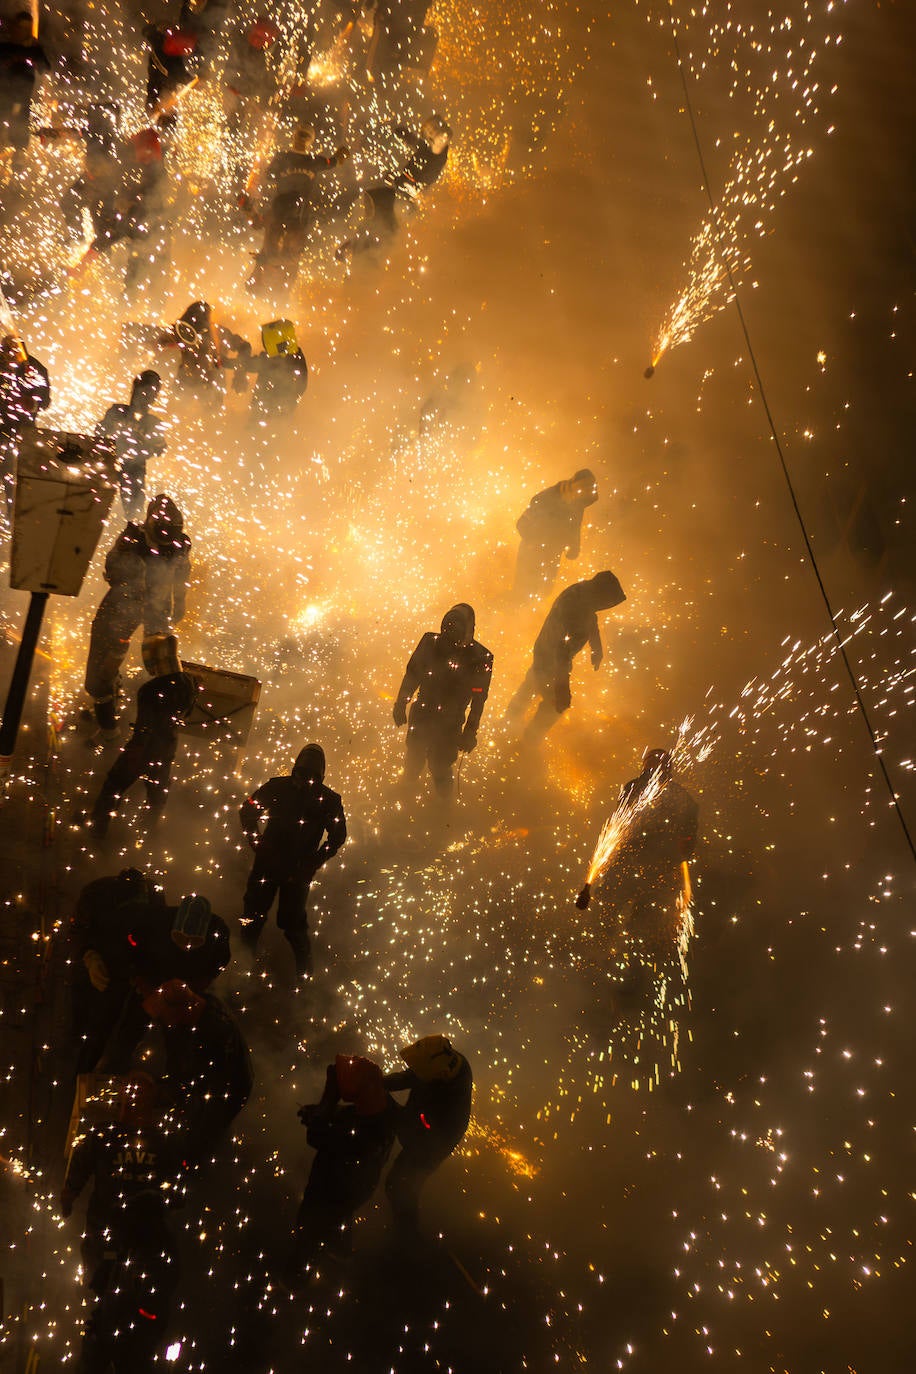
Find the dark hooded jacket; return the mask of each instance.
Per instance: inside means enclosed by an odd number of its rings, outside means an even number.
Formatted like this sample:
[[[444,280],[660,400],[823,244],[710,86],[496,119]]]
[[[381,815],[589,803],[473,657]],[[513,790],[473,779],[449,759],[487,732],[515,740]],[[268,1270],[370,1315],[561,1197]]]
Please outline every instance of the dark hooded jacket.
[[[576,559],[580,553],[582,523],[585,509],[598,500],[594,476],[590,470],[584,469],[575,474],[572,483],[592,481],[592,491],[583,499],[571,502],[564,498],[564,493],[572,484],[563,480],[534,496],[515,526],[523,541],[540,547],[546,557],[559,559],[564,550],[570,559]]]
[[[601,572],[591,579],[579,582],[567,588],[555,599],[534,644],[533,657],[535,668],[552,678],[557,674],[568,677],[574,657],[589,643],[600,651],[600,634],[596,611],[613,608],[626,599],[619,582],[611,572]]]
[[[302,750],[290,776],[272,778],[242,803],[239,814],[240,822],[246,834],[255,841],[259,862],[281,876],[310,876],[340,849],[347,836],[346,821],[341,797],[324,784],[324,759],[308,761],[307,757],[313,750]],[[266,821],[264,832],[260,833],[259,822]]]
[[[477,730],[491,682],[494,655],[474,639],[475,619],[473,609],[465,603],[459,603],[446,614],[439,633],[429,632],[424,635],[411,656],[398,692],[398,699],[406,703],[416,696],[410,715],[410,725],[427,724],[437,719],[444,728],[460,729],[463,724]],[[464,620],[463,642],[456,646],[443,633],[447,621],[457,616]]]

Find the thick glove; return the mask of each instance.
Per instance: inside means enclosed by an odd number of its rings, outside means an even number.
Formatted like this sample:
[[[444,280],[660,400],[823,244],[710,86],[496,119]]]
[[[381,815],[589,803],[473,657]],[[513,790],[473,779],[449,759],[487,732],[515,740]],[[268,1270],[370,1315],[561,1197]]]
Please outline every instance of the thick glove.
[[[597,671],[603,659],[603,650],[600,649],[591,653],[591,662],[593,669]]]
[[[468,753],[472,752],[475,748],[477,744],[477,735],[476,728],[467,724],[462,731],[459,747],[461,752]]]
[[[93,988],[100,992],[104,992],[110,984],[110,976],[102,956],[96,950],[88,949],[83,956],[83,962],[88,974]]]
[[[590,901],[591,891],[590,884],[586,883],[578,895],[575,902],[576,908],[580,910],[586,910]]]
[[[74,1197],[68,1188],[64,1188],[61,1193],[59,1205],[60,1213],[63,1218],[69,1218],[73,1209]]]
[[[300,1107],[297,1112],[298,1118],[302,1124],[308,1126],[313,1120],[318,1110],[318,1103],[310,1103]]]
[[[398,727],[404,726],[407,721],[407,712],[406,705],[403,700],[399,698],[394,705],[392,715],[394,723]]]
[[[571,691],[569,679],[557,682],[555,686],[555,706],[557,711],[561,713],[569,709],[571,705]]]

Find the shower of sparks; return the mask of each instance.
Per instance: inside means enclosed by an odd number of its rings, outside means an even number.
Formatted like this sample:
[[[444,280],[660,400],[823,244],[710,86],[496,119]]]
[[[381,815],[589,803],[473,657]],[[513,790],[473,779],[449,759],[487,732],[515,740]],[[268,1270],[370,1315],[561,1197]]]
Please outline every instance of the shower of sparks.
[[[739,117],[729,137],[710,137],[709,168],[715,202],[693,239],[686,267],[686,283],[666,315],[652,347],[651,372],[668,350],[689,341],[697,328],[733,300],[733,289],[752,267],[751,241],[772,232],[778,202],[796,184],[818,138],[833,131],[824,124],[823,103],[837,90],[818,78],[826,56],[843,41],[838,26],[845,0],[804,0],[799,17],[773,8],[757,21],[743,16],[739,3],[714,1],[689,8],[678,0],[670,0],[656,22],[676,35],[688,86],[700,102],[707,94]],[[717,171],[724,177],[716,195]]]

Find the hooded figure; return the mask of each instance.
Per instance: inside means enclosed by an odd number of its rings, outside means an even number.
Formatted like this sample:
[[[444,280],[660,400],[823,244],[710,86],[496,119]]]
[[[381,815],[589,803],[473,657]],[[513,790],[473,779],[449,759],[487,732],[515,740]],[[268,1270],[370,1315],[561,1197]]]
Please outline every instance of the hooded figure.
[[[258,291],[267,284],[264,271],[272,268],[287,285],[294,279],[312,221],[316,178],[334,170],[350,158],[349,148],[341,144],[331,155],[312,152],[316,136],[313,127],[303,126],[297,129],[292,149],[275,154],[267,170],[267,180],[275,188],[266,216],[264,237],[260,251],[255,257],[255,270],[248,282],[249,290]]]
[[[582,522],[585,510],[598,500],[597,481],[590,469],[581,469],[569,480],[560,482],[534,496],[516,526],[521,539],[516,566],[514,593],[519,599],[539,597],[550,589],[557,575],[562,554],[574,562],[580,554]]]
[[[434,1033],[399,1051],[407,1070],[385,1076],[384,1083],[389,1093],[410,1090],[405,1104],[398,1108],[396,1130],[401,1149],[386,1179],[385,1189],[397,1224],[407,1230],[416,1230],[419,1216],[419,1193],[426,1180],[455,1149],[467,1130],[472,1106],[473,1076],[467,1059],[455,1050],[444,1035]]]
[[[195,683],[182,669],[174,636],[153,637],[161,643],[158,674],[141,685],[136,698],[136,718],[131,736],[107,775],[92,810],[93,834],[100,839],[106,835],[111,817],[117,812],[124,794],[140,778],[144,779],[148,806],[154,818],[160,815],[165,805],[171,781],[171,766],[176,752],[178,731],[194,707]]]
[[[586,644],[590,645],[592,666],[597,671],[603,659],[603,650],[596,612],[616,607],[626,599],[618,580],[611,571],[602,571],[592,578],[569,586],[555,599],[534,644],[532,666],[508,707],[507,716],[511,721],[520,719],[533,699],[540,696],[541,700],[524,733],[525,742],[532,743],[539,741],[571,705],[570,679],[573,660]]]
[[[147,463],[150,458],[160,456],[167,447],[162,422],[150,412],[161,388],[161,376],[153,370],[146,370],[134,379],[129,404],[117,403],[110,406],[96,428],[96,436],[111,443],[117,456],[119,483],[123,509],[128,520],[134,520],[140,515],[146,500],[145,488]]]
[[[255,858],[243,900],[242,941],[254,950],[275,897],[279,894],[277,923],[293,949],[298,977],[309,978],[313,970],[307,924],[307,904],[310,885],[317,871],[339,850],[346,838],[346,823],[341,797],[324,784],[325,758],[322,748],[314,743],[307,745],[297,757],[290,776],[270,779],[243,803],[238,816]]]
[[[120,669],[135,631],[142,622],[146,636],[168,636],[184,616],[186,591],[190,576],[190,540],[184,532],[182,513],[169,497],[161,493],[149,503],[144,524],[129,522],[107,556],[103,575],[110,586],[93,620],[84,689],[94,701],[96,720],[104,736],[116,738],[117,724],[115,704]]]
[[[408,725],[404,774],[408,779],[418,779],[427,764],[438,794],[446,798],[452,794],[453,766],[460,752],[471,752],[476,746],[478,729],[491,682],[493,659],[491,652],[475,640],[475,614],[467,603],[458,603],[443,617],[439,633],[426,632],[411,656],[395,700],[393,718],[396,726]],[[407,706],[415,696],[408,716]]]

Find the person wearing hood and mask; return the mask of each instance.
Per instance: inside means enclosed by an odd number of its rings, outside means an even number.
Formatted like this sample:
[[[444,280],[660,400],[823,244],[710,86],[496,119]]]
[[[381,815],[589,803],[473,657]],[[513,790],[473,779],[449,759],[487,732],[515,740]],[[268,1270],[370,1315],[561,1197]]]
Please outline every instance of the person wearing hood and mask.
[[[93,700],[95,716],[103,741],[117,738],[116,699],[120,669],[135,631],[143,624],[145,636],[168,636],[184,616],[186,592],[190,577],[190,540],[184,532],[182,513],[169,497],[161,493],[149,503],[144,524],[129,522],[106,557],[104,576],[110,587],[93,619],[84,689]]]
[[[570,680],[573,660],[587,643],[590,647],[592,667],[597,671],[603,659],[603,649],[597,615],[598,611],[614,608],[627,599],[617,578],[611,571],[602,571],[592,578],[569,586],[555,599],[534,644],[532,665],[507,710],[507,720],[519,721],[534,698],[541,698],[537,710],[525,729],[523,738],[526,743],[538,743],[572,703]]]
[[[118,475],[123,509],[128,520],[135,520],[142,510],[145,500],[146,469],[148,460],[161,455],[167,447],[162,422],[150,412],[161,388],[161,376],[153,370],[146,370],[134,379],[130,402],[112,404],[96,427],[96,436],[109,441],[115,449],[119,467]]]
[[[401,1149],[386,1179],[385,1189],[397,1224],[406,1231],[416,1231],[419,1218],[419,1194],[426,1181],[460,1143],[469,1125],[473,1092],[473,1075],[467,1059],[455,1050],[443,1034],[432,1034],[399,1051],[407,1070],[386,1075],[384,1083],[388,1092],[395,1093],[408,1090],[406,1104],[398,1107],[396,1130]]]
[[[254,950],[274,900],[278,896],[277,923],[293,950],[297,975],[304,980],[312,975],[312,964],[307,922],[307,903],[311,881],[319,869],[342,847],[348,831],[341,797],[324,784],[326,760],[321,746],[311,742],[299,753],[290,776],[272,778],[246,799],[239,811],[240,823],[256,856],[244,894],[241,941]]]
[[[470,752],[476,747],[478,730],[491,682],[494,655],[475,639],[475,614],[470,605],[459,602],[443,618],[439,633],[426,632],[411,656],[394,702],[393,717],[396,726],[408,725],[404,771],[405,778],[417,780],[427,765],[439,796],[450,797],[453,789],[453,766],[460,752]]]
[[[595,475],[588,469],[581,469],[569,480],[560,482],[534,496],[516,526],[521,539],[515,571],[514,594],[518,599],[535,598],[547,592],[555,582],[563,552],[570,561],[576,560],[580,554],[582,525],[585,510],[599,499]]]
[[[106,776],[91,813],[92,830],[97,839],[103,839],[107,833],[111,817],[117,812],[124,794],[139,779],[144,779],[148,806],[153,818],[157,818],[164,808],[171,783],[171,768],[177,746],[178,731],[194,707],[195,683],[181,668],[175,636],[150,636],[144,642],[144,665],[153,676],[139,688],[136,703],[136,718],[130,738]]]

